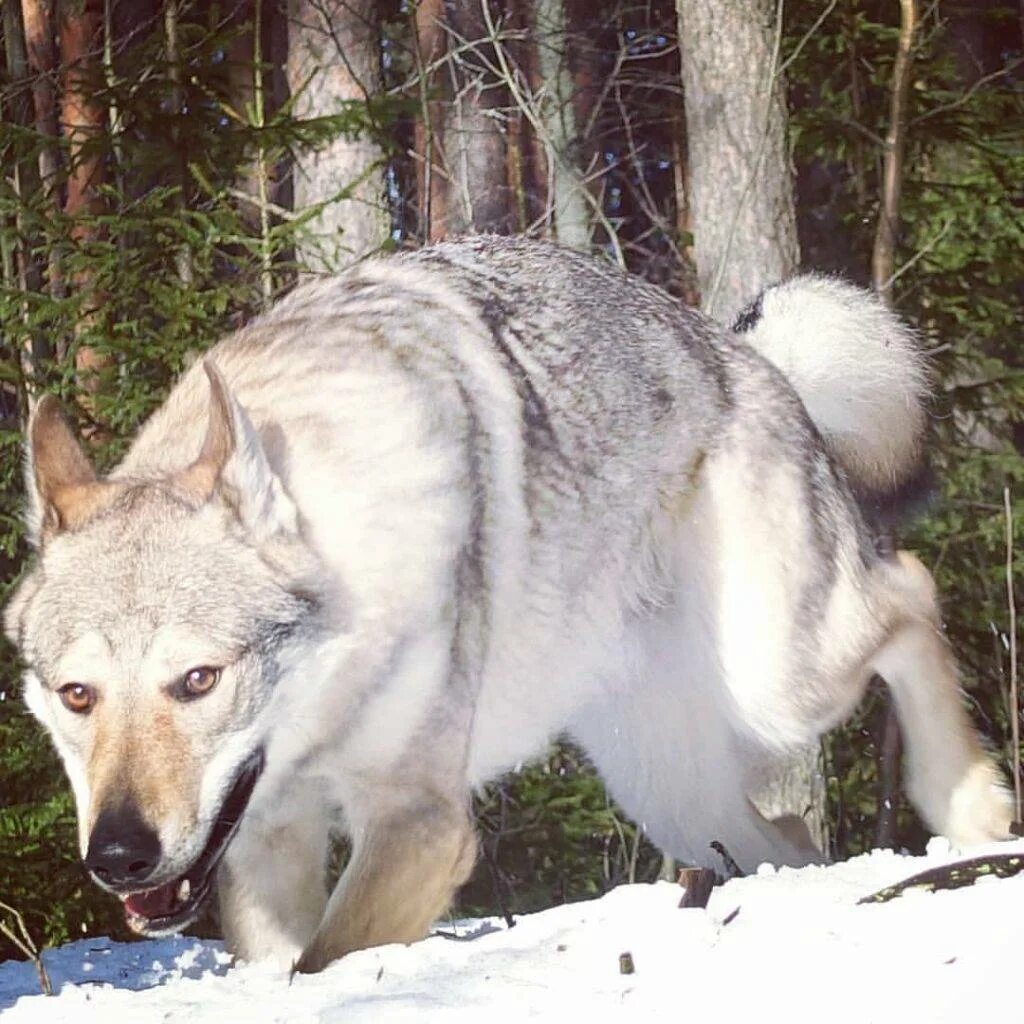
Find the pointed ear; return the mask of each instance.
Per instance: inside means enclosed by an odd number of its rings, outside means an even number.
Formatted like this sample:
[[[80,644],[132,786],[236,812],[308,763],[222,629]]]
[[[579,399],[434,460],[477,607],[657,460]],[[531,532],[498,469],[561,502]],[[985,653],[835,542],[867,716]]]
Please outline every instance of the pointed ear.
[[[35,404],[30,417],[28,431],[27,489],[29,497],[28,523],[30,540],[37,548],[59,532],[75,528],[110,502],[116,486],[98,480],[91,464],[75,437],[54,395],[45,395]]]
[[[295,507],[269,463],[261,438],[214,363],[208,359],[202,362],[210,384],[210,400],[207,430],[199,456],[178,478],[178,483],[200,500],[205,501],[217,494],[233,509],[242,524],[251,532],[262,538],[279,533],[294,533],[297,529],[297,515]]]

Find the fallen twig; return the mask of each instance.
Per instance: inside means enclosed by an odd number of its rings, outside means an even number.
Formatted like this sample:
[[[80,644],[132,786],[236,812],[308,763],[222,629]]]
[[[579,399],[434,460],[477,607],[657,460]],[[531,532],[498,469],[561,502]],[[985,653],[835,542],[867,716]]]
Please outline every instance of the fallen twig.
[[[1024,853],[1016,853],[974,858],[927,870],[858,900],[858,904],[884,903],[913,890],[929,892],[959,888],[971,885],[980,878],[987,877],[1007,878],[1024,872]]]

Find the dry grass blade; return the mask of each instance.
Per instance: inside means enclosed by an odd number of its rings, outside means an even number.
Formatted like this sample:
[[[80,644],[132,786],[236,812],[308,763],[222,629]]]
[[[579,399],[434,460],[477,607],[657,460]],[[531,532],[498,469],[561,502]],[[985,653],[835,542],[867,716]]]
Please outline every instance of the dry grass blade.
[[[14,927],[4,920],[0,920],[0,931],[24,956],[35,964],[39,978],[41,988],[43,993],[48,996],[53,995],[53,989],[39,950],[28,930],[22,914],[12,906],[0,901],[0,911],[13,919]]]

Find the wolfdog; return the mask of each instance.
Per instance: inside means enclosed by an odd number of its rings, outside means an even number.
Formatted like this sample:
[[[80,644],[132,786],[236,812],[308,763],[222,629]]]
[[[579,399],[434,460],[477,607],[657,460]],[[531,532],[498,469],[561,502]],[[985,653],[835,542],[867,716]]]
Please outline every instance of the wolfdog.
[[[225,938],[242,958],[278,957],[310,972],[357,948],[422,938],[471,871],[477,851],[469,801],[474,788],[543,750],[555,734],[570,734],[591,756],[612,794],[666,852],[691,863],[716,863],[708,842],[720,839],[744,870],[763,862],[800,865],[819,856],[751,807],[752,766],[801,748],[847,716],[876,672],[892,690],[906,739],[908,792],[928,825],[961,844],[1009,836],[1011,803],[961,704],[955,663],[942,635],[933,579],[919,561],[881,541],[881,511],[917,471],[926,424],[926,372],[912,333],[868,294],[834,279],[805,276],[766,291],[728,331],[625,272],[549,244],[479,237],[367,263],[343,276],[302,286],[187,371],[111,475],[98,478],[52,398],[38,401],[28,426],[28,525],[39,555],[6,611],[6,628],[25,658],[25,696],[61,754],[77,800],[82,857],[97,883],[121,898],[130,924],[154,936],[189,925],[216,881]],[[351,859],[331,893],[324,864],[334,828],[351,837]]]

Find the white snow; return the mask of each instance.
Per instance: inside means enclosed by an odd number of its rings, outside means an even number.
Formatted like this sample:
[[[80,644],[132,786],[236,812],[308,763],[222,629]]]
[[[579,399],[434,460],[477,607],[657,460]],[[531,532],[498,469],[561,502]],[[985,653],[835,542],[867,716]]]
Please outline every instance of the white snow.
[[[558,1021],[563,1024],[617,1020],[690,1022],[780,1019],[789,1024],[1024,1020],[1019,984],[1024,942],[1024,876],[983,880],[968,888],[931,893],[912,892],[885,904],[857,905],[857,899],[927,868],[959,859],[943,840],[933,840],[924,858],[879,851],[839,864],[795,870],[762,868],[757,875],[732,881],[715,890],[707,909],[678,910],[680,888],[668,883],[621,887],[602,898],[520,917],[511,931],[497,920],[459,923],[460,942],[436,936],[410,947],[390,946],[353,954],[318,975],[294,977],[259,964],[234,966],[218,943],[182,938],[126,944],[89,938],[43,954],[57,996],[42,997],[33,965],[14,961],[0,965],[0,1009],[5,1024],[61,1022],[313,1022],[354,1024],[400,1022]],[[1024,842],[964,852],[972,856],[985,852],[1024,852]],[[629,952],[635,973],[620,973],[620,955]]]

